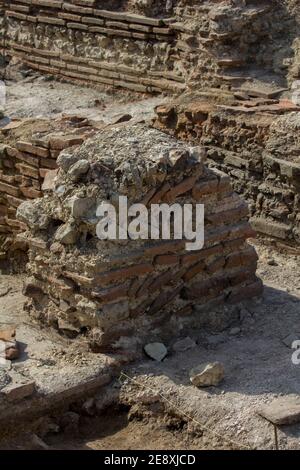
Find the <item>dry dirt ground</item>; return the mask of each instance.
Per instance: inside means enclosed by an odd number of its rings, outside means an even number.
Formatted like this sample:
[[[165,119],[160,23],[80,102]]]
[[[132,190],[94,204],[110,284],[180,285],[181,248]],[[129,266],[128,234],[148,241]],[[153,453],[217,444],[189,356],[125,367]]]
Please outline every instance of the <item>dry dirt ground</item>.
[[[106,416],[83,418],[79,428],[79,433],[75,438],[60,434],[50,436],[44,439],[51,448],[92,449],[205,449],[274,448],[274,427],[256,413],[260,407],[278,397],[298,395],[300,390],[300,366],[292,363],[292,341],[300,338],[300,255],[281,252],[271,246],[266,247],[261,241],[254,241],[260,257],[258,273],[266,285],[262,299],[249,301],[236,306],[239,319],[224,331],[213,332],[205,329],[186,332],[196,343],[195,347],[182,353],[172,351],[172,343],[167,344],[169,354],[162,363],[157,363],[145,357],[144,361],[123,369],[128,376],[110,386],[108,394],[118,402],[131,408],[129,414],[123,410],[110,410]],[[2,276],[0,280],[0,315],[10,316],[12,324],[29,321],[22,309],[24,299],[21,293],[22,276]],[[198,389],[190,384],[188,371],[199,363],[221,361],[225,368],[225,380],[217,387]],[[279,428],[279,447],[283,449],[300,449],[300,425]],[[60,358],[43,349],[39,352],[43,363],[48,367],[52,360],[59,365]],[[76,356],[74,364],[82,365],[80,357]],[[23,446],[17,442],[13,448]],[[37,352],[34,360],[39,360]]]
[[[165,99],[160,96],[150,98],[142,94],[138,94],[127,91],[114,89],[108,90],[99,88],[95,89],[67,83],[51,80],[51,77],[45,76],[40,76],[30,71],[27,76],[16,80],[6,80],[6,97],[5,114],[11,118],[46,117],[58,117],[64,114],[84,116],[91,119],[100,120],[109,123],[125,114],[130,114],[136,119],[142,120],[151,118],[155,106],[159,104]]]

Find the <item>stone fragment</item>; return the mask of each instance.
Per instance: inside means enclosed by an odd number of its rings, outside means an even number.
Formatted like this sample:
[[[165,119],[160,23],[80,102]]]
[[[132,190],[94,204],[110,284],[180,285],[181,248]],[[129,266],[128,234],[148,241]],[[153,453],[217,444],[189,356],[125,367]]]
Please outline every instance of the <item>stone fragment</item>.
[[[74,153],[70,152],[67,150],[61,152],[57,159],[57,165],[61,168],[66,172],[68,172],[69,168],[79,160],[80,159],[79,155],[78,157],[74,151]]]
[[[70,323],[62,319],[58,319],[58,328],[61,330],[63,330],[72,334],[76,335],[81,331],[79,330],[81,329],[77,328]]]
[[[40,437],[35,434],[31,434],[29,439],[26,439],[26,450],[49,450],[50,448]]]
[[[82,159],[80,160],[79,160],[70,167],[68,171],[68,174],[70,178],[73,182],[75,182],[79,180],[81,176],[87,173],[90,167],[89,161]]]
[[[58,229],[55,235],[55,240],[60,242],[63,244],[68,245],[76,243],[76,242],[78,238],[78,232],[69,224],[67,223],[58,228]]]
[[[79,427],[80,415],[74,412],[70,411],[69,411],[65,413],[64,414],[61,419],[59,424],[65,434],[70,435],[78,435],[79,429]]]
[[[270,258],[267,260],[267,264],[271,266],[278,266],[278,264],[275,260],[274,258]]]
[[[203,387],[216,386],[223,380],[224,376],[224,368],[222,364],[218,362],[212,363],[205,363],[198,366],[194,368],[190,371],[190,382],[197,387]]]
[[[55,181],[58,171],[59,170],[48,170],[45,175],[43,184],[41,189],[44,191],[49,190],[53,190],[55,187]]]
[[[80,198],[76,197],[72,199],[70,203],[71,209],[71,215],[75,218],[82,218],[87,215],[88,211],[92,208],[95,203],[95,199],[90,197],[86,198]]]
[[[10,383],[11,379],[8,373],[2,368],[0,368],[0,391]]]
[[[189,337],[187,337],[182,339],[181,339],[174,343],[173,348],[174,351],[177,352],[183,352],[196,347],[196,342]]]
[[[151,358],[159,362],[161,362],[166,356],[168,352],[167,349],[163,343],[160,343],[157,342],[153,343],[148,343],[144,348],[145,353]]]
[[[241,329],[238,327],[233,327],[235,328],[231,328],[230,332],[229,330],[229,335],[234,336],[239,334],[240,332],[241,334]]]
[[[82,408],[85,414],[90,415],[88,416],[92,416],[94,415],[96,410],[95,409],[95,399],[91,397],[92,398],[89,398],[83,403]]]
[[[16,336],[16,329],[13,327],[11,327],[6,329],[0,330],[0,340],[5,341],[13,341]]]

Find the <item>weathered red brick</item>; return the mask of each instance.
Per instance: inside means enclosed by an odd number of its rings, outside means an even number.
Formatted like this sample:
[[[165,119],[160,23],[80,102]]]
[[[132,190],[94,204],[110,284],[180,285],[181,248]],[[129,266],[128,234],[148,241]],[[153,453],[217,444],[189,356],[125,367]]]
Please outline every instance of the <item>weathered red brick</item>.
[[[122,298],[126,298],[128,294],[128,283],[124,283],[124,284],[112,287],[112,288],[103,289],[95,291],[95,290],[91,292],[91,296],[96,299],[100,302],[109,302],[122,299]]]
[[[192,190],[192,194],[193,198],[197,201],[201,199],[201,198],[204,194],[206,195],[208,194],[217,192],[219,183],[218,178],[207,181],[197,182],[193,188]]]
[[[158,255],[155,259],[155,265],[173,265],[178,263],[180,259],[178,255]]]
[[[258,257],[256,251],[253,247],[250,246],[245,249],[238,252],[233,253],[226,256],[226,268],[229,269],[235,267],[242,266],[251,262],[255,263],[258,259]]]
[[[10,205],[17,208],[23,201],[24,203],[24,199],[17,198],[13,196],[7,195],[7,200],[9,204]]]
[[[206,263],[206,270],[211,274],[212,274],[219,271],[224,267],[225,263],[225,258],[224,256],[220,256],[212,261]]]
[[[163,197],[171,188],[170,184],[168,183],[166,183],[157,191],[156,192],[152,198],[149,203],[150,207],[153,204],[157,204],[161,201]]]
[[[29,176],[32,178],[39,179],[39,170],[28,165],[22,164],[16,164],[16,167],[19,172],[24,175]]]
[[[174,253],[183,249],[185,249],[185,241],[183,240],[172,240],[170,241],[163,241],[154,245],[150,245],[144,249],[144,256],[154,256],[162,254]]]
[[[20,190],[25,197],[31,199],[33,199],[38,198],[43,196],[43,194],[42,192],[37,190],[33,188],[27,187],[20,187]]]
[[[203,272],[205,268],[205,264],[204,261],[202,261],[190,267],[184,275],[183,278],[184,282],[188,282],[198,274],[201,272]]]
[[[200,250],[194,251],[190,253],[182,255],[180,258],[183,265],[188,265],[203,259],[206,259],[211,256],[222,251],[222,246],[218,245],[212,247]]]
[[[36,155],[40,157],[47,158],[49,157],[49,150],[42,147],[40,147],[36,146],[31,143],[28,142],[18,141],[16,145],[17,149],[21,151],[22,152],[26,152],[31,154]]]
[[[261,295],[263,291],[263,285],[261,280],[257,280],[257,281],[249,285],[247,285],[243,287],[240,286],[233,289],[230,294],[227,298],[226,301],[231,304],[231,303],[235,303],[240,302],[246,299]]]
[[[85,139],[81,136],[67,135],[54,135],[50,137],[50,148],[53,149],[58,150],[62,150],[69,147],[82,144],[84,140]]]
[[[225,211],[220,212],[212,214],[207,214],[205,215],[205,219],[209,222],[213,224],[226,224],[235,222],[240,220],[248,216],[249,214],[249,210],[247,204],[243,203],[241,203],[239,207]]]
[[[175,298],[180,292],[182,288],[181,284],[174,289],[166,291],[161,292],[157,298],[155,300],[151,306],[147,313],[150,315],[152,315],[156,313],[166,305],[172,302]]]
[[[174,187],[169,191],[168,191],[162,199],[164,202],[171,203],[175,200],[177,196],[181,195],[191,190],[195,184],[197,180],[197,176],[193,176],[186,178],[180,183]]]
[[[115,281],[120,281],[134,277],[138,275],[141,275],[152,272],[154,268],[153,268],[152,264],[148,263],[142,263],[144,264],[135,265],[119,269],[115,269],[110,271],[104,272],[96,276],[94,281],[95,285],[102,284],[106,284]]]

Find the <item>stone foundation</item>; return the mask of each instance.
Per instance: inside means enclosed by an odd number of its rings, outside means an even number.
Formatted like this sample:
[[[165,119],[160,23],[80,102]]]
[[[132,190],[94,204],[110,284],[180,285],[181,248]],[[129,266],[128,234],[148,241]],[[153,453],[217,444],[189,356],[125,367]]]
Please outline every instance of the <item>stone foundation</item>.
[[[160,132],[142,125],[122,125],[100,132],[76,149],[63,151],[58,158],[59,172],[51,191],[41,199],[21,204],[18,209],[18,220],[28,225],[28,230],[20,236],[30,246],[28,270],[31,277],[24,291],[30,299],[28,306],[31,313],[40,320],[72,336],[84,334],[95,350],[129,348],[147,338],[154,339],[163,332],[169,335],[188,325],[207,319],[209,310],[229,305],[260,294],[263,286],[255,276],[257,257],[255,249],[246,243],[246,239],[255,235],[248,222],[248,210],[246,205],[232,190],[228,176],[216,170],[207,169],[202,149],[191,148]],[[185,203],[205,205],[205,244],[202,250],[188,251],[184,240],[135,240],[99,240],[96,234],[96,208],[100,203],[109,202],[118,207],[119,195],[128,197],[128,205],[141,202],[149,207],[156,203],[177,203],[182,207]]]

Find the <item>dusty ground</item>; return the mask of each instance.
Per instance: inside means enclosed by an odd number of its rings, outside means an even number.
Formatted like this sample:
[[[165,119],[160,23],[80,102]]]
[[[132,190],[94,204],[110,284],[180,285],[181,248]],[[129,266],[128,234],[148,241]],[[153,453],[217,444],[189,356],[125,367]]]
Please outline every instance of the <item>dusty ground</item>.
[[[184,353],[172,353],[172,344],[168,344],[169,354],[162,363],[156,363],[148,359],[136,366],[131,366],[124,370],[134,381],[123,377],[122,385],[117,381],[112,389],[120,402],[130,404],[132,420],[123,412],[116,412],[107,420],[95,417],[81,425],[79,435],[76,439],[59,434],[46,439],[51,448],[80,448],[107,449],[153,448],[157,449],[176,448],[274,448],[273,426],[255,413],[262,404],[271,402],[276,397],[298,394],[300,387],[300,366],[293,365],[291,343],[295,339],[300,339],[300,256],[282,253],[255,241],[260,257],[258,272],[265,284],[265,291],[262,299],[247,302],[236,307],[239,311],[240,321],[224,331],[216,333],[204,330],[184,332],[196,341],[196,347]],[[20,292],[22,278],[2,275],[0,282],[2,296],[0,300],[0,317],[5,310],[5,318],[9,314],[12,322],[26,321],[26,316],[22,311],[23,297]],[[197,364],[219,360],[225,366],[225,381],[217,387],[201,390],[194,387],[189,383],[188,371]],[[46,365],[48,369],[44,373],[50,373],[52,359],[52,367],[69,367],[72,357],[61,359],[59,354],[43,348],[38,355],[35,351],[35,357],[31,359]],[[279,448],[300,448],[300,426],[289,426],[279,429]],[[166,408],[155,417],[155,412],[143,409],[145,402],[158,402]],[[170,411],[184,418],[182,425],[171,426],[165,414]],[[75,354],[72,365],[84,367],[83,358]],[[12,288],[5,296],[5,286]],[[240,328],[238,332],[230,328]],[[192,424],[193,432],[188,431]],[[22,371],[20,363],[17,370]],[[195,425],[198,435],[194,432]]]
[[[160,96],[150,98],[140,94],[113,89],[108,91],[100,88],[94,89],[67,83],[50,80],[48,76],[40,76],[31,71],[29,75],[17,80],[6,80],[6,99],[5,114],[11,118],[44,117],[57,117],[63,114],[76,115],[103,121],[109,123],[124,114],[130,114],[136,119],[142,120],[152,118],[152,113],[155,106],[161,103],[165,99]]]

